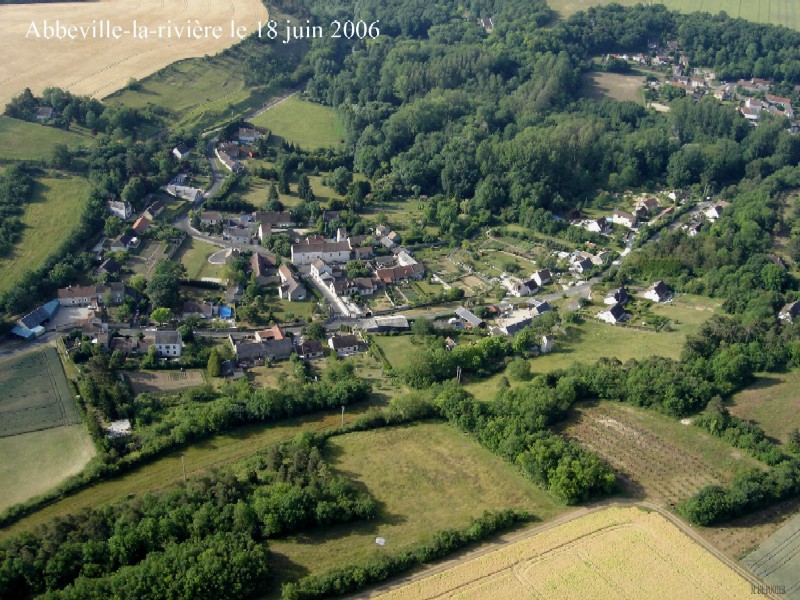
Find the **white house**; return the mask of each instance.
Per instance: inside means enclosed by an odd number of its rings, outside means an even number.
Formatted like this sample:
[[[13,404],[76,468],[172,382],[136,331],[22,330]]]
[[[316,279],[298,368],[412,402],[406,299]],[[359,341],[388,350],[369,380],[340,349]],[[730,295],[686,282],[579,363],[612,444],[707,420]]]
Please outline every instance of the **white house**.
[[[349,261],[351,256],[351,250],[348,242],[337,242],[325,240],[312,240],[307,237],[304,241],[291,245],[291,262],[298,266],[309,265],[316,259],[320,259],[327,263],[345,263]]]
[[[651,288],[646,291],[643,295],[644,298],[649,299],[655,302],[663,302],[671,298],[673,294],[672,290],[662,281],[656,281]]]
[[[609,305],[621,304],[624,305],[628,299],[628,295],[627,290],[623,287],[621,287],[610,291],[608,295],[604,298],[604,304]]]
[[[172,153],[178,160],[183,160],[189,157],[190,151],[188,147],[182,143],[173,148]]]
[[[57,293],[58,302],[60,306],[86,306],[97,303],[99,295],[97,286],[72,286],[65,288],[59,289]]]
[[[238,136],[238,140],[243,143],[251,143],[257,140],[261,137],[259,132],[254,128],[249,128],[243,127],[239,129]]]
[[[533,282],[534,280],[538,286],[541,286],[551,282],[552,280],[552,276],[549,270],[544,269],[539,271],[538,271],[532,275]]]
[[[334,335],[328,339],[328,346],[332,349],[340,356],[344,356],[356,353],[358,350],[359,341],[357,336],[350,334],[348,335]]]
[[[176,358],[182,356],[182,340],[180,332],[176,331],[155,331],[155,345],[158,356],[161,357]]]
[[[623,226],[629,228],[635,227],[637,222],[637,218],[633,215],[629,213],[623,211],[615,210],[612,216],[612,222]]]
[[[714,222],[719,219],[722,213],[723,207],[720,205],[716,205],[711,207],[704,212],[705,216],[709,221]]]
[[[333,272],[330,266],[321,259],[315,259],[310,266],[310,274],[320,281],[332,278]]]
[[[608,310],[598,313],[597,318],[608,323],[617,323],[623,321],[625,318],[625,311],[623,305],[618,303],[614,305]]]
[[[130,204],[126,202],[118,201],[109,201],[108,204],[109,212],[113,215],[118,217],[123,220],[127,220],[131,218],[133,214],[133,210]]]

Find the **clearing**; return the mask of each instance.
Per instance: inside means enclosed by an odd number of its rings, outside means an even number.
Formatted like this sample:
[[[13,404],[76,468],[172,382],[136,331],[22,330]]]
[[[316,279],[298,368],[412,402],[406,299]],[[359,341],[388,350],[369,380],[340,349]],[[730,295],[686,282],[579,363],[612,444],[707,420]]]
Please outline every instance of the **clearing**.
[[[425,598],[456,597],[468,600],[487,600],[497,598],[537,598],[552,600],[580,598],[647,598],[651,600],[681,598],[698,598],[732,600],[752,597],[750,582],[698,543],[663,515],[633,507],[607,509],[574,519],[492,552],[488,553],[379,596],[383,600],[405,600]]]
[[[0,438],[0,454],[3,458],[0,467],[0,510],[28,500],[51,489],[70,476],[79,473],[88,462],[95,456],[96,452],[86,428],[82,424],[78,424],[8,437]]]
[[[269,542],[282,581],[311,573],[321,573],[332,568],[366,560],[381,551],[375,547],[375,536],[383,536],[387,542],[383,552],[394,552],[427,539],[438,529],[463,527],[486,510],[513,508],[529,510],[537,519],[548,519],[566,510],[562,504],[524,478],[513,467],[480,446],[472,439],[445,424],[426,423],[406,427],[374,430],[330,438],[324,456],[335,469],[366,488],[378,500],[380,513],[375,521],[332,526],[322,531],[313,531]]]
[[[754,551],[742,560],[742,563],[771,586],[783,588],[783,595],[792,600],[800,600],[800,581],[797,576],[800,571],[800,514],[797,514],[764,542]]]
[[[646,79],[640,76],[601,72],[590,72],[583,75],[583,95],[591,99],[598,100],[609,98],[620,101],[629,101],[639,104],[643,104],[642,87]]]
[[[65,176],[57,178],[53,177],[36,179],[32,200],[25,206],[22,220],[24,227],[21,240],[8,255],[0,259],[0,293],[14,285],[21,274],[37,269],[61,244],[72,232],[80,221],[89,186],[88,181],[82,178]],[[47,244],[41,243],[43,234],[47,236]]]
[[[77,133],[69,132],[53,127],[10,118],[5,116],[0,116],[0,138],[4,142],[0,146],[0,161],[17,160],[38,160],[43,161],[49,159],[53,148],[57,144],[64,144],[73,149],[86,144],[87,139]]]
[[[798,399],[798,388],[800,384],[800,371],[796,370],[786,373],[770,373],[759,376],[754,383],[733,396],[728,406],[731,414],[756,423],[772,438],[784,444],[788,441],[790,431],[800,427],[800,419]]]
[[[330,146],[335,147],[344,141],[345,135],[344,127],[335,110],[329,107],[319,104],[310,102],[293,95],[251,120],[254,125],[270,129],[273,135],[299,145],[304,149],[311,150]]]
[[[96,2],[69,4],[68,21],[70,25],[91,27],[94,21],[110,20],[112,24],[129,30],[134,19],[138,26],[147,27],[152,34],[146,39],[136,39],[131,35],[123,35],[120,39],[96,38],[69,40],[48,40],[28,34],[32,21],[42,27],[44,20],[51,24],[65,17],[64,4],[47,4],[0,5],[0,19],[4,27],[4,34],[0,42],[0,54],[5,57],[0,68],[0,101],[4,103],[28,86],[37,94],[49,86],[58,86],[76,94],[101,97],[126,86],[132,78],[140,79],[176,61],[189,57],[213,54],[232,45],[237,39],[230,35],[230,22],[232,18],[249,32],[254,31],[258,20],[266,20],[269,13],[260,0],[225,0],[214,2],[199,0],[166,3],[161,0],[103,0]],[[168,20],[174,29],[201,15],[203,26],[220,26],[222,34],[218,40],[213,36],[194,38],[167,36]],[[159,26],[163,27],[163,35],[158,35]],[[184,95],[196,98],[182,89]]]
[[[32,352],[4,361],[0,365],[0,388],[2,392],[0,399],[0,437],[10,436],[69,425],[80,424],[81,420],[68,386],[56,348],[49,347],[42,350]]]
[[[800,30],[800,5],[794,0],[752,0],[745,2],[738,0],[705,0],[701,2],[694,0],[655,0],[655,3],[662,4],[673,10],[677,10],[685,13],[694,12],[700,10],[714,14],[724,11],[732,18],[739,17],[757,22],[770,23]],[[549,0],[548,5],[562,17],[566,17],[592,6],[610,4],[612,0]],[[616,3],[628,6],[638,4],[641,0],[613,0]]]
[[[205,381],[202,370],[184,370],[180,371],[138,371],[126,373],[131,383],[134,393],[138,394],[144,392],[156,393],[165,392],[171,392],[186,389],[203,385]]]
[[[689,498],[706,485],[728,483],[735,474],[751,468],[764,466],[724,442],[691,425],[684,425],[675,420],[652,411],[617,402],[604,401],[600,402],[583,402],[576,405],[567,421],[558,428],[560,432],[601,456],[612,466],[625,492],[633,498],[645,499],[662,506],[673,505]]]

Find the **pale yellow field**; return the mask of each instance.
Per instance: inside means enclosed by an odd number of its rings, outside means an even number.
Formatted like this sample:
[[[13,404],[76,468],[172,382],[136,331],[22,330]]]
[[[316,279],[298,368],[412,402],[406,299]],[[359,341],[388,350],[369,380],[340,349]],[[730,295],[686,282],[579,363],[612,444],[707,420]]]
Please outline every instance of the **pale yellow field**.
[[[102,97],[125,86],[132,77],[140,79],[176,61],[186,58],[214,54],[240,40],[231,36],[231,21],[251,32],[256,29],[258,20],[268,20],[268,11],[260,0],[100,0],[95,2],[12,5],[0,5],[0,19],[3,34],[0,39],[0,103],[4,103],[28,86],[36,93],[49,86],[58,86],[77,94]],[[90,32],[88,39],[37,39],[30,26],[34,22],[40,34],[44,35],[44,21],[53,26],[57,19],[62,24],[91,28],[94,21],[100,23],[106,20],[123,31],[133,31],[133,21],[151,31],[147,39],[133,39],[132,35],[122,35],[120,39],[95,39]],[[196,25],[195,20],[203,27],[221,26],[221,39],[215,39],[210,31],[199,38],[176,38],[175,29],[170,40],[165,36],[169,26],[185,27],[189,24]],[[163,37],[159,37],[158,27],[163,26]]]
[[[627,507],[606,509],[573,520],[508,546],[379,596],[380,600],[401,600],[443,598],[457,598],[465,600],[493,600],[499,598],[526,598],[554,600],[616,599],[669,600],[680,598],[734,600],[752,597],[750,583],[696,543],[659,513]]]

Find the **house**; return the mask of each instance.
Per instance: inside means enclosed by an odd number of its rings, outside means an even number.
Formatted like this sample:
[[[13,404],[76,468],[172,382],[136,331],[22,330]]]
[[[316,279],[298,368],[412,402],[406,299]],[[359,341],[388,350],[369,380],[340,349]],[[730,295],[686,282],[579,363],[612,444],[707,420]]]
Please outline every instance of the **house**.
[[[795,301],[787,304],[781,309],[778,316],[779,320],[784,321],[791,323],[795,320],[793,319],[799,315],[800,315],[800,302]]]
[[[122,268],[120,264],[112,257],[110,257],[100,264],[97,270],[98,274],[102,275],[103,274],[115,275],[120,273]]]
[[[51,320],[59,310],[60,304],[58,300],[54,299],[20,318],[12,329],[12,333],[27,340],[41,335],[45,333],[43,325]]]
[[[133,213],[133,210],[130,204],[126,202],[116,201],[109,201],[108,206],[109,212],[113,215],[123,220],[127,220],[130,219]]]
[[[140,345],[140,341],[134,337],[112,337],[109,342],[109,350],[112,352],[119,352],[125,356],[138,354],[141,350]]]
[[[307,238],[303,241],[291,246],[291,262],[298,266],[309,265],[316,259],[320,259],[327,263],[345,263],[349,261],[351,257],[351,249],[348,242],[337,242],[325,240],[314,240]]]
[[[169,330],[159,330],[155,332],[155,346],[158,357],[176,358],[182,356],[182,340],[180,332]]]
[[[492,17],[486,17],[478,19],[479,24],[484,28],[487,33],[490,33],[493,29],[494,25]]]
[[[243,143],[250,143],[254,142],[259,139],[261,135],[255,128],[245,127],[240,127],[238,133],[238,140]]]
[[[179,199],[186,200],[192,202],[200,202],[204,198],[204,194],[202,190],[189,186],[169,184],[163,188],[168,194]]]
[[[244,169],[244,165],[230,156],[230,155],[218,148],[214,150],[217,157],[222,163],[226,168],[234,173],[241,173]]]
[[[551,336],[543,335],[541,341],[539,350],[541,354],[548,353],[552,350],[554,338]]]
[[[218,145],[217,148],[220,152],[225,154],[233,159],[238,159],[240,156],[240,148],[238,144],[229,142],[223,142]]]
[[[608,295],[604,298],[604,304],[609,305],[621,304],[624,305],[628,301],[629,297],[627,291],[624,287],[621,287],[610,291]]]
[[[305,299],[307,294],[306,289],[299,281],[288,265],[284,264],[278,268],[278,273],[281,283],[278,289],[279,297],[291,301],[301,301]]]
[[[146,232],[147,229],[151,223],[151,219],[146,216],[142,215],[133,224],[132,228],[137,234],[141,235]]]
[[[57,113],[53,108],[49,107],[37,107],[35,115],[36,120],[41,122],[53,119]]]
[[[235,284],[237,285],[232,285],[227,288],[226,293],[226,301],[229,303],[235,303],[240,302],[244,295],[245,291],[244,286],[240,283]],[[223,318],[230,318],[225,316],[222,310],[220,316]],[[224,309],[225,307],[221,307]]]
[[[471,328],[484,328],[486,324],[483,320],[478,317],[473,313],[464,307],[460,307],[455,310],[456,315],[460,318],[462,322]]]
[[[618,210],[614,210],[612,217],[612,222],[623,226],[629,228],[634,228],[637,223],[637,218],[633,215],[629,213]]]
[[[604,233],[608,231],[609,227],[608,223],[606,219],[601,217],[601,218],[586,221],[584,224],[584,228],[588,231],[598,233]]]
[[[57,298],[60,306],[82,306],[95,305],[98,301],[98,289],[95,284],[90,286],[72,286],[57,290]]]
[[[536,299],[532,299],[527,302],[528,306],[529,304],[531,314],[535,317],[541,316],[546,312],[552,311],[552,308],[547,301]]]
[[[608,310],[598,313],[597,318],[603,321],[614,324],[625,320],[626,316],[623,304],[617,303],[612,306]]]
[[[538,292],[538,287],[535,281],[531,280],[527,281],[522,281],[508,278],[503,281],[503,285],[509,290],[509,293],[516,297],[520,297],[533,295]]]
[[[148,206],[144,211],[143,216],[147,217],[150,221],[155,220],[156,217],[161,214],[166,207],[166,205],[163,200],[157,200]]]
[[[356,335],[348,334],[346,335],[334,335],[328,339],[328,346],[336,352],[340,356],[345,356],[356,353],[358,350],[359,340]]]
[[[390,250],[395,247],[396,247],[397,244],[391,239],[387,236],[384,236],[380,238],[380,244],[386,248]]]
[[[397,266],[386,268],[380,268],[376,270],[376,275],[379,280],[385,284],[393,284],[411,279],[418,280],[423,277],[425,270],[423,264],[415,263],[417,264],[406,266]]]
[[[104,304],[114,306],[121,305],[128,296],[138,300],[140,295],[131,288],[128,288],[124,282],[113,282],[103,285],[99,285],[97,288],[98,299]]]
[[[375,324],[376,329],[378,332],[401,331],[405,331],[409,330],[409,323],[407,317],[400,315],[392,315],[394,316],[376,317],[372,320]]]
[[[213,303],[201,301],[188,301],[183,304],[182,311],[183,317],[184,319],[190,316],[195,315],[199,316],[205,319],[210,319],[214,317],[217,312]]]
[[[222,222],[223,218],[220,212],[213,211],[204,211],[200,213],[199,218],[201,223],[207,225],[214,225],[218,223]]]
[[[249,228],[240,225],[223,227],[223,238],[231,241],[232,243],[245,245],[250,243],[251,235]]]
[[[286,211],[257,211],[252,213],[254,221],[263,225],[268,225],[273,228],[287,228],[294,225],[294,221],[292,218],[290,213]]]
[[[532,275],[532,279],[540,286],[542,286],[552,281],[552,277],[550,271],[546,269],[538,271]]]
[[[325,348],[321,341],[312,339],[305,340],[295,348],[296,353],[302,358],[306,360],[319,358],[325,356]]]
[[[571,270],[579,274],[582,274],[590,269],[594,266],[593,262],[588,258],[580,258],[571,264]]]
[[[396,254],[396,260],[398,265],[403,266],[409,266],[414,265],[419,263],[414,257],[410,255],[408,251],[403,249]]]
[[[701,231],[703,226],[702,222],[696,221],[698,222],[692,222],[683,226],[683,230],[684,228],[687,232],[688,237],[694,237]]]
[[[673,294],[672,290],[662,281],[656,281],[642,296],[655,302],[664,302],[671,298]]]
[[[714,222],[719,219],[721,215],[724,207],[718,204],[707,209],[704,213],[705,216],[709,221]]]
[[[285,335],[278,325],[273,326],[273,327],[255,332],[254,336],[256,341],[261,342],[273,340],[281,340],[285,339]]]
[[[652,197],[650,198],[640,198],[636,203],[636,208],[644,209],[647,214],[651,214],[659,207],[659,203],[657,199]]]
[[[509,317],[499,320],[499,327],[494,328],[497,332],[507,336],[512,336],[526,327],[532,322],[535,317],[531,312],[520,312],[518,313],[512,313]]]
[[[311,276],[317,279],[321,282],[327,280],[333,279],[333,271],[331,267],[321,259],[317,258],[310,264],[310,272]]]
[[[173,148],[172,153],[178,160],[183,160],[187,159],[190,153],[189,147],[182,143],[177,145],[177,146]]]
[[[286,338],[279,340],[274,339],[260,342],[247,340],[241,341],[234,341],[229,335],[229,340],[234,350],[238,365],[249,364],[254,364],[258,362],[267,361],[279,360],[288,358],[294,350],[292,339]]]
[[[380,225],[375,228],[374,233],[376,238],[381,238],[387,236],[390,232],[391,231],[387,226],[383,225]]]
[[[251,258],[251,271],[258,285],[264,285],[278,281],[277,276],[277,270],[274,262],[268,258],[257,253],[254,253]]]

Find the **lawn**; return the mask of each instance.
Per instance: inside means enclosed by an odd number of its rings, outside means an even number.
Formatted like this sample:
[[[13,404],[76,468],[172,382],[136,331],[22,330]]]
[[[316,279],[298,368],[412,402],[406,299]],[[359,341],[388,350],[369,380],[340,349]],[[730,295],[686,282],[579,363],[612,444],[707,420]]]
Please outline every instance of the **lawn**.
[[[218,278],[223,277],[224,265],[216,265],[208,262],[208,257],[221,250],[221,248],[198,239],[187,237],[176,254],[175,259],[181,262],[186,268],[188,279],[202,279],[203,277]]]
[[[15,245],[11,253],[0,259],[0,292],[7,290],[17,281],[21,274],[37,269],[60,245],[72,232],[80,221],[89,186],[89,182],[81,177],[42,177],[36,180],[32,201],[26,205],[22,220],[25,227],[21,241]],[[44,238],[48,243],[41,243]]]
[[[96,507],[124,499],[132,494],[140,494],[159,489],[176,482],[182,477],[181,456],[185,459],[187,477],[197,476],[208,469],[229,463],[277,442],[290,439],[304,431],[323,431],[337,428],[341,423],[341,414],[339,410],[328,413],[318,413],[308,416],[283,421],[277,424],[248,426],[166,453],[154,461],[141,466],[125,474],[99,483],[64,498],[40,510],[5,529],[0,529],[0,538],[22,531],[29,530],[53,517],[76,512],[87,507]],[[350,422],[365,412],[371,403],[348,406],[345,416],[345,423]]]
[[[49,160],[53,146],[57,144],[64,144],[73,149],[83,145],[87,145],[87,139],[79,134],[65,131],[57,128],[10,118],[5,116],[0,117],[0,161],[13,160],[37,160],[44,161]]]
[[[23,502],[52,488],[68,477],[80,472],[83,468],[96,453],[90,437],[84,425],[76,424],[47,430],[0,438],[0,454],[3,458],[0,464],[0,511],[14,504]]]
[[[686,13],[700,10],[714,14],[724,11],[731,17],[739,17],[758,22],[770,23],[800,30],[800,5],[794,0],[755,0],[744,2],[737,0],[705,0],[701,3],[694,0],[655,0],[656,3],[662,4],[673,10],[677,10]],[[550,0],[548,3],[552,9],[558,12],[562,18],[593,6],[609,4],[612,0]],[[615,0],[613,1],[626,6],[637,4],[641,0]]]
[[[343,141],[345,137],[344,127],[335,110],[329,107],[303,100],[295,95],[276,105],[252,120],[253,125],[269,129],[273,135],[299,145],[304,149],[311,150],[326,147],[338,147]]]
[[[583,75],[583,93],[586,97],[597,100],[608,98],[620,101],[630,101],[643,105],[642,87],[644,83],[644,77],[611,73],[590,72]]]
[[[384,355],[390,363],[396,369],[402,367],[408,360],[411,355],[418,350],[418,346],[414,341],[414,337],[410,335],[375,335],[371,338],[381,349]]]
[[[373,521],[331,527],[319,532],[312,532],[269,542],[282,581],[309,573],[320,573],[334,567],[363,561],[381,551],[375,546],[375,536],[386,538],[385,551],[394,552],[427,539],[438,529],[463,527],[486,510],[506,508],[526,509],[539,519],[546,520],[567,508],[522,477],[515,469],[463,434],[445,424],[425,423],[408,427],[374,430],[330,438],[324,455],[334,468],[367,489],[379,503],[379,517]]]
[[[798,398],[798,390],[800,386],[800,371],[796,370],[786,373],[771,373],[758,376],[754,383],[732,397],[729,406],[730,413],[756,423],[772,438],[782,443],[787,443],[790,430],[800,427],[800,416]]]

